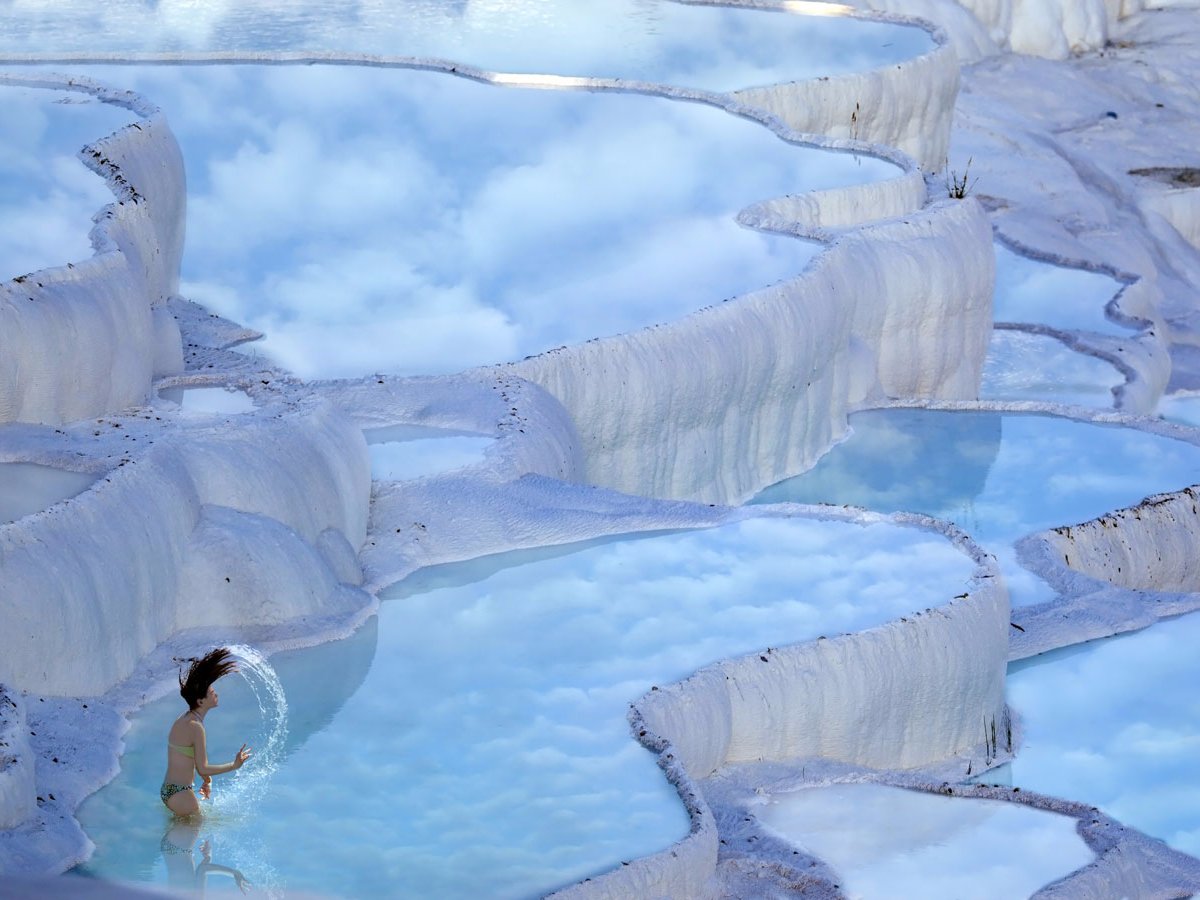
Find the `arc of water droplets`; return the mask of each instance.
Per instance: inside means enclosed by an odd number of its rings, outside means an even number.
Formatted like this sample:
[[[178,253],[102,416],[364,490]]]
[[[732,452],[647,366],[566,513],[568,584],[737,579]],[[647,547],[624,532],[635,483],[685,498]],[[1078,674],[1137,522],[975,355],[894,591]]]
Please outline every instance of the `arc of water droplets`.
[[[214,799],[214,806],[219,813],[228,814],[240,812],[257,805],[264,795],[271,777],[280,766],[288,731],[288,706],[284,690],[275,670],[261,653],[248,645],[235,644],[227,647],[238,660],[238,670],[255,696],[267,735],[261,746],[254,748],[254,754],[246,766],[234,774],[230,782]]]

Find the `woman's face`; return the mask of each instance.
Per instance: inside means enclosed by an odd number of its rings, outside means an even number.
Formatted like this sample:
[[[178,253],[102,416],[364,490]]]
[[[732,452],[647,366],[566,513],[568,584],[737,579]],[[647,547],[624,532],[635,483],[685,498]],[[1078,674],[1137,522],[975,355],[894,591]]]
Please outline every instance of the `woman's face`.
[[[205,698],[206,704],[206,708],[214,708],[218,706],[219,700],[218,694],[214,687],[210,685]]]

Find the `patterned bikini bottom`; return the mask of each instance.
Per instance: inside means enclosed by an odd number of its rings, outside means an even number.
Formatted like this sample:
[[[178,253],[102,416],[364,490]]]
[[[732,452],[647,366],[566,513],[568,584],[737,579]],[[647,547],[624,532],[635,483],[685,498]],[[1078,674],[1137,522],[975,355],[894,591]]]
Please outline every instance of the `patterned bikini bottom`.
[[[193,784],[181,785],[170,783],[164,783],[160,789],[160,798],[166,806],[168,799],[177,793],[184,791],[189,791],[193,790]]]

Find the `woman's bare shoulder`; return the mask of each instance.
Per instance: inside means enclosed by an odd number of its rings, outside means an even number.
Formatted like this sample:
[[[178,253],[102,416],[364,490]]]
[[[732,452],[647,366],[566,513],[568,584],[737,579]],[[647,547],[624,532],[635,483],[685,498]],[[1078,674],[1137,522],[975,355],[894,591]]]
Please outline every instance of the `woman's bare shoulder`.
[[[184,743],[184,739],[189,739],[204,735],[204,729],[202,723],[185,713],[172,724],[170,733],[173,739],[178,738],[175,743]]]

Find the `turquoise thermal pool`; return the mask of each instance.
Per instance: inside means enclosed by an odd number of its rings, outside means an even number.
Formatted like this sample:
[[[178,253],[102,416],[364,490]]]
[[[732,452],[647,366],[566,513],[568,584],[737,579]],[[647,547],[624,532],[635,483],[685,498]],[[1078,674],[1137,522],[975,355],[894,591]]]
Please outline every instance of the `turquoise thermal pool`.
[[[6,10],[0,52],[99,53],[333,50],[348,54],[379,54],[450,59],[497,71],[571,74],[656,82],[719,91],[859,71],[899,63],[934,47],[927,32],[915,27],[826,16],[674,3],[663,0],[609,0],[601,5],[585,0],[417,0],[400,4],[357,4],[352,8],[325,0],[299,0],[285,4],[146,4],[132,0],[119,0],[98,6],[81,0],[56,0],[52,3],[22,3]]]
[[[216,862],[238,869],[259,886],[344,896],[532,897],[669,845],[688,831],[683,807],[649,755],[628,733],[626,704],[656,684],[665,684],[721,657],[804,639],[853,631],[949,601],[974,571],[969,560],[939,535],[909,528],[781,518],[755,518],[722,527],[507,554],[418,572],[386,594],[378,618],[348,640],[272,658],[292,710],[286,746],[259,802],[239,804],[237,785],[217,784],[228,795],[204,827]],[[172,695],[136,713],[118,778],[83,804],[80,819],[97,849],[85,872],[110,879],[162,882],[166,875],[159,844],[169,823],[158,801],[166,729],[183,704]],[[222,706],[208,722],[215,759],[231,755],[242,740],[262,741],[256,704],[231,677],[221,683]]]
[[[892,178],[900,169],[877,159],[790,145],[761,124],[706,105],[642,95],[500,88],[432,72],[345,67],[137,67],[89,70],[99,79],[115,75],[169,110],[188,173],[188,218],[181,292],[222,315],[266,334],[257,351],[303,378],[358,376],[368,371],[429,375],[517,359],[549,349],[679,319],[692,311],[798,275],[820,245],[739,226],[737,212],[759,201],[807,190]]]
[[[2,462],[0,466],[0,525],[12,522],[75,496],[88,489],[99,477],[94,474],[75,472],[27,462]]]
[[[289,371],[268,388],[279,405],[257,411],[247,393],[211,387],[163,389],[167,435],[263,425],[258,440],[309,440],[304,417],[274,425],[320,395],[341,402],[354,391],[316,379],[448,374],[679,320],[700,309],[797,276],[821,245],[738,225],[738,212],[770,198],[897,177],[901,169],[880,159],[788,143],[762,124],[714,105],[625,91],[634,80],[717,92],[900,64],[935,46],[924,29],[837,17],[650,0],[154,1],[19,0],[6,6],[0,54],[90,54],[94,66],[52,65],[140,93],[164,109],[187,164],[187,236],[179,294],[266,336],[207,381],[242,380],[258,356]],[[222,708],[207,720],[211,760],[228,760],[244,740],[256,748],[251,766],[218,780],[202,824],[173,823],[158,799],[170,722],[185,708],[173,689],[145,703],[143,669],[96,705],[142,700],[123,736],[104,738],[53,777],[95,784],[122,741],[117,778],[83,801],[77,816],[95,852],[68,876],[193,891],[208,865],[232,897],[247,878],[255,896],[533,898],[670,846],[690,830],[683,804],[626,721],[629,702],[719,659],[860,630],[963,596],[976,567],[944,534],[916,528],[800,517],[761,507],[688,514],[741,519],[713,529],[643,533],[504,554],[418,570],[383,594],[379,610],[346,639],[256,659],[220,684]],[[852,433],[809,472],[766,489],[751,503],[820,502],[922,512],[955,522],[999,558],[1016,604],[1047,600],[1051,589],[1015,562],[1013,542],[1034,530],[1083,520],[1200,479],[1198,448],[1142,432],[1043,415],[887,410],[853,415]],[[1009,698],[1024,728],[1013,783],[1088,802],[1189,852],[1200,852],[1200,799],[1186,775],[1200,745],[1200,707],[1194,697],[1196,623],[1180,619],[1136,636],[1013,666]],[[776,795],[752,810],[768,830],[829,862],[848,896],[1020,897],[1092,860],[1069,819],[1021,807],[855,784]],[[0,179],[0,262],[13,274],[90,256],[89,222],[112,195],[74,152],[135,118],[125,110],[61,92],[6,88]],[[995,332],[981,395],[1109,407],[1119,371],[1040,335]],[[995,319],[1126,336],[1103,312],[1121,284],[1104,276],[1036,263],[999,247]],[[493,436],[398,425],[364,431],[375,481],[418,479],[488,462]],[[424,70],[352,65],[268,66],[275,51],[437,58],[497,71],[627,79],[618,91],[517,89]],[[0,523],[85,491],[96,478],[21,462],[0,465]],[[363,421],[394,421],[389,404],[428,399],[417,380],[327,428],[324,480],[335,479]],[[562,540],[559,513],[591,487],[553,484],[563,508],[536,507],[510,486],[487,483],[498,515],[528,516],[524,533]],[[364,461],[351,458],[338,527],[319,534],[312,553],[332,559],[367,528]],[[181,524],[180,608],[205,596],[189,578],[219,537],[211,490],[190,543]],[[30,820],[38,852],[85,852],[63,794]],[[431,555],[473,546],[472,509],[426,484],[375,489],[396,503],[423,492],[459,517],[464,534],[437,533]],[[233,51],[265,58],[247,65],[102,65],[103,56]],[[292,646],[330,634],[326,607],[266,632]],[[426,422],[471,399],[455,384],[410,413]],[[214,483],[238,461],[221,449],[183,462]],[[369,581],[379,562],[409,572],[408,549],[382,545],[361,559]],[[667,501],[620,497],[641,521],[677,521]],[[37,791],[42,791],[58,735],[39,728]],[[210,638],[163,629],[160,655]],[[125,615],[104,627],[138,626]]]
[[[1127,335],[1132,331],[1116,323],[1105,314],[1106,305],[1122,287],[1121,283],[1103,274],[1058,266],[1028,258],[996,243],[996,266],[997,276],[994,303],[995,321],[1039,324],[1065,331],[1090,331],[1108,334]]]
[[[1101,359],[1074,351],[1053,337],[1012,330],[995,330],[993,334],[985,362],[980,390],[980,398],[986,400],[1022,400],[1111,409],[1114,401],[1113,389],[1125,383],[1125,379],[1113,365]]]
[[[1200,427],[1200,395],[1185,393],[1164,397],[1159,401],[1158,412],[1166,420],[1196,427]]]
[[[1086,521],[1111,510],[1133,505],[1151,494],[1178,489],[1200,481],[1200,447],[1128,428],[1091,424],[1048,415],[894,409],[858,413],[850,416],[851,434],[807,472],[767,488],[753,499],[754,503],[794,502],[856,505],[880,511],[912,510],[954,522],[999,559],[1014,607],[1052,599],[1051,588],[1015,561],[1014,541],[1037,530]]]
[[[920,897],[929,900],[1005,900],[1026,896],[1092,861],[1094,856],[1075,831],[1075,819],[1002,801],[945,797],[874,784],[842,784],[773,795],[764,805],[750,808],[759,821],[777,837],[820,858],[836,871],[841,889],[848,898],[871,900],[899,897]]]
[[[459,469],[482,462],[484,451],[495,440],[489,437],[443,429],[404,425],[365,431],[371,461],[372,477],[377,480],[406,480]]]
[[[0,85],[0,238],[0,270],[7,278],[86,259],[94,253],[89,237],[93,215],[102,207],[115,199],[101,177],[84,167],[77,154],[86,145],[136,120],[134,113],[79,93]]]
[[[1092,804],[1115,818],[1193,856],[1200,855],[1200,792],[1194,770],[1200,747],[1200,655],[1194,651],[1200,640],[1200,614],[1192,614],[1128,635],[1054,652],[1010,665],[1008,683],[1009,702],[1019,714],[1023,731],[1022,745],[1006,779],[1023,788]]]

